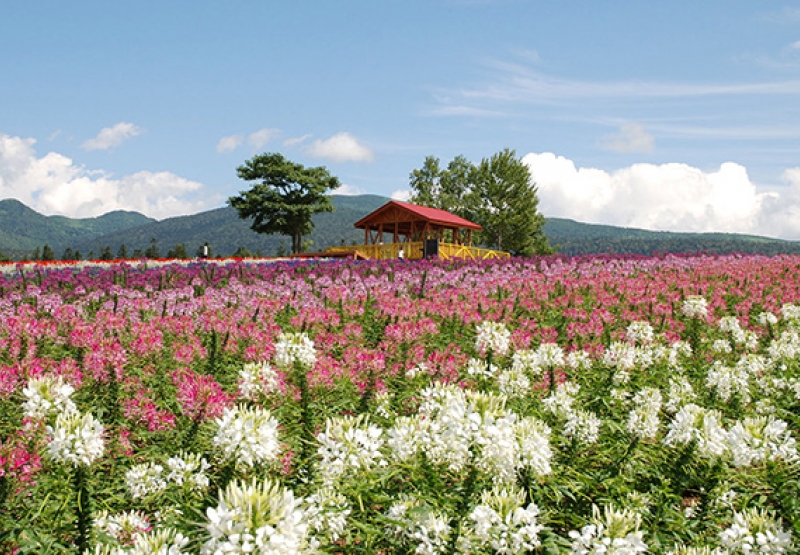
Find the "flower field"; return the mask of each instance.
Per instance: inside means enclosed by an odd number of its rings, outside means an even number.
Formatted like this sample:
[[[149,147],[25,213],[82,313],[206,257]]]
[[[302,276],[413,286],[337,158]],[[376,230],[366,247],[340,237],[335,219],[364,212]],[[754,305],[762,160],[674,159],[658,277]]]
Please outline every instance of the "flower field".
[[[800,526],[800,465],[796,441],[800,425],[800,256],[661,256],[516,259],[479,262],[443,261],[219,263],[62,267],[20,266],[0,274],[0,553],[182,554],[258,553],[424,554],[609,553],[795,553]]]

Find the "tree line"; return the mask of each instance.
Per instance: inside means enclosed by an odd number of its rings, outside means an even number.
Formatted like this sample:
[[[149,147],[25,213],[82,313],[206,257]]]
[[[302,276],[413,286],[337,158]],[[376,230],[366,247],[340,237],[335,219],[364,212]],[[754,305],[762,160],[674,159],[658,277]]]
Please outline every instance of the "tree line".
[[[538,210],[538,192],[527,167],[513,150],[506,149],[475,165],[462,156],[458,156],[442,169],[439,159],[432,156],[426,158],[421,168],[410,172],[411,203],[446,210],[482,226],[478,239],[479,245],[523,256],[552,253],[543,229],[545,219]],[[340,182],[323,167],[308,168],[288,160],[278,153],[264,153],[256,156],[237,168],[238,177],[253,184],[250,189],[228,198],[228,204],[236,209],[240,218],[252,220],[251,229],[259,233],[286,235],[292,239],[292,253],[303,252],[303,237],[313,230],[312,214],[333,211],[329,192],[340,186]]]

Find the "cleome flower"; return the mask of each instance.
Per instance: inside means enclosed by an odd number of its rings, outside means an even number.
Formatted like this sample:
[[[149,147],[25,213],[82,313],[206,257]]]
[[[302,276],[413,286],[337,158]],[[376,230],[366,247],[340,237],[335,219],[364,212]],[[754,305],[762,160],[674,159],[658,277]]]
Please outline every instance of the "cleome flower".
[[[325,431],[318,434],[317,439],[319,443],[318,453],[320,457],[319,468],[323,483],[331,484],[340,479],[349,472],[368,471],[376,466],[384,466],[386,462],[380,450],[384,442],[382,429],[376,425],[370,424],[368,418],[363,414],[356,417],[346,416],[335,418],[329,418],[326,422]]]
[[[722,414],[718,411],[704,408],[695,404],[687,404],[679,410],[668,426],[668,431],[663,443],[670,446],[685,445],[696,442],[697,454],[707,458],[724,456],[728,452],[727,433],[722,426]]]
[[[278,388],[278,373],[266,362],[250,362],[245,364],[239,373],[238,394],[241,399],[250,401],[255,400],[261,396],[265,396],[275,392]]]
[[[485,354],[490,352],[494,355],[501,356],[505,356],[508,352],[510,348],[510,341],[511,333],[503,323],[485,321],[477,326],[477,332],[475,348],[478,353]]]
[[[312,368],[316,363],[316,354],[314,344],[306,333],[281,333],[275,345],[276,351],[274,357],[275,364],[282,368],[290,368],[296,363],[308,369]]]
[[[689,318],[703,320],[708,316],[708,301],[701,296],[696,295],[693,295],[686,297],[681,306],[681,313],[685,316]]]
[[[280,445],[278,439],[278,422],[268,410],[258,407],[237,406],[233,408],[226,408],[221,416],[215,420],[217,431],[213,440],[213,444],[218,450],[223,461],[228,462],[232,461],[238,466],[252,467],[258,464],[265,464],[277,461],[280,454]]]
[[[75,412],[76,406],[70,398],[75,389],[63,380],[62,376],[41,376],[39,377],[31,377],[22,391],[26,399],[23,405],[24,417],[39,420],[46,419],[54,413],[65,412]]]
[[[57,462],[67,463],[75,467],[82,466],[89,466],[104,454],[103,425],[89,413],[83,414],[76,411],[64,411],[59,414],[53,426],[47,426],[48,434],[50,438],[47,448],[48,457]]]
[[[584,527],[579,531],[570,531],[569,536],[572,540],[570,555],[593,555],[597,554],[618,555],[630,555],[647,552],[648,548],[643,539],[643,532],[639,530],[641,523],[641,516],[629,509],[617,510],[607,506],[602,515],[597,506],[593,506],[593,512],[592,523]]]
[[[750,417],[738,422],[728,431],[727,438],[728,447],[733,457],[734,464],[739,467],[748,466],[766,461],[796,461],[798,457],[796,442],[790,431],[786,422],[771,416],[762,416],[760,417]]]
[[[719,535],[721,546],[728,550],[727,553],[735,554],[739,553],[748,554],[773,554],[788,553],[793,548],[791,536],[791,532],[782,529],[778,520],[769,512],[753,508],[742,512],[734,512],[733,521],[729,527],[722,531]]]
[[[449,540],[451,529],[446,515],[436,510],[419,498],[405,498],[395,503],[387,510],[386,517],[394,524],[387,526],[387,533],[396,537],[402,541],[404,545],[410,546],[416,555],[434,555],[445,553],[449,546]]]
[[[254,480],[247,484],[236,481],[232,482],[221,492],[217,507],[209,507],[206,512],[207,516],[206,531],[209,537],[200,551],[201,555],[233,554],[250,553],[268,555],[290,555],[316,552],[316,547],[309,537],[309,526],[302,508],[303,498],[295,498],[293,492],[270,480],[260,481]]]
[[[481,493],[481,502],[469,514],[465,528],[458,542],[459,552],[464,554],[481,553],[513,554],[526,553],[542,544],[538,536],[544,527],[538,523],[539,509],[533,502],[524,507],[525,495],[523,490],[496,488]]]

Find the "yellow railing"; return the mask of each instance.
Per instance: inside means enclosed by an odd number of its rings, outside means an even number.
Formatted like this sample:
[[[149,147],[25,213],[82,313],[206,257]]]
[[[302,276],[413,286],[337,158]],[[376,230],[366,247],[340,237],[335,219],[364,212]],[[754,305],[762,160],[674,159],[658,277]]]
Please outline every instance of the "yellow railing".
[[[332,253],[357,252],[366,258],[384,260],[401,258],[400,251],[402,250],[403,254],[402,258],[413,260],[423,258],[423,242],[407,242],[405,243],[392,243],[369,245],[360,245],[336,247],[331,247],[325,250]],[[511,255],[506,252],[469,246],[440,242],[438,246],[438,256],[442,259],[458,258],[475,260],[482,259],[507,258]]]

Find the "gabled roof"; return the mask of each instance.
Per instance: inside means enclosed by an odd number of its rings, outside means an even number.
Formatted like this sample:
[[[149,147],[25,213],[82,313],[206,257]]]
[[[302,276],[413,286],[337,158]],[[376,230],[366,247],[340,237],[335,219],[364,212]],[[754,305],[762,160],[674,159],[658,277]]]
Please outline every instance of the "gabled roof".
[[[380,216],[386,212],[398,208],[406,212],[416,220],[423,220],[439,226],[450,228],[481,230],[481,226],[444,210],[428,207],[392,200],[355,223],[355,228],[364,228],[368,227],[371,221],[379,219]]]

